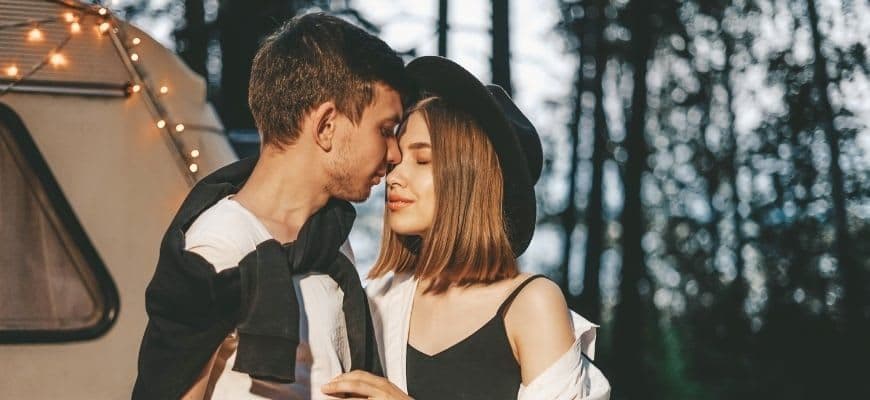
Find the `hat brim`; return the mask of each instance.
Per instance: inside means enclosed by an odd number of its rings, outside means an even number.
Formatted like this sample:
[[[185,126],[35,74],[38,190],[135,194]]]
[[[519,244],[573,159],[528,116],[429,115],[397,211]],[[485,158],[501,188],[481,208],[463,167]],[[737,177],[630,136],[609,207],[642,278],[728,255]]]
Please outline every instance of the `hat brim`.
[[[446,58],[435,56],[423,56],[412,61],[407,65],[406,70],[420,94],[438,96],[448,103],[472,115],[489,138],[498,157],[504,181],[503,202],[504,219],[509,239],[515,256],[521,255],[527,248],[533,235],[536,221],[536,204],[534,192],[534,182],[528,170],[526,157],[515,132],[498,102],[488,88],[468,71],[456,63]]]

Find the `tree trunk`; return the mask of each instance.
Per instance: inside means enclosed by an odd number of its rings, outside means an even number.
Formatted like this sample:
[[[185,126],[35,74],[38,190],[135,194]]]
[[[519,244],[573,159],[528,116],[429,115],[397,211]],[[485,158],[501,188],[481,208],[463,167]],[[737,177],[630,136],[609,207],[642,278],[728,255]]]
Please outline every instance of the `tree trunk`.
[[[228,0],[220,2],[219,14],[220,46],[222,57],[221,90],[218,106],[226,130],[241,129],[254,129],[255,125],[248,104],[248,88],[252,62],[262,39],[275,30],[283,23],[294,16],[298,5],[296,1],[278,0],[259,0],[253,1]]]
[[[447,57],[447,41],[449,25],[448,24],[448,10],[449,0],[439,0],[439,8],[438,31],[438,56]]]
[[[206,65],[209,34],[205,21],[204,5],[203,0],[185,0],[184,16],[185,20],[185,27],[176,33],[176,38],[179,43],[181,49],[180,56],[192,70],[207,80],[208,76]]]
[[[513,94],[511,81],[509,31],[509,0],[492,0],[492,55],[491,60],[492,78],[492,82],[502,87],[509,95]]]
[[[590,26],[583,45],[594,58],[595,64],[595,75],[591,87],[595,102],[593,113],[594,125],[591,185],[588,204],[585,215],[587,231],[586,251],[583,290],[577,302],[579,311],[586,318],[597,323],[601,323],[601,304],[600,267],[604,244],[603,175],[604,163],[607,153],[608,130],[604,108],[603,87],[603,79],[608,59],[606,44],[603,34],[607,22],[604,13],[605,2],[597,1],[592,5],[587,7],[584,18]]]
[[[626,133],[625,146],[628,153],[624,176],[624,207],[620,217],[622,228],[622,261],[620,289],[620,300],[615,310],[614,337],[613,347],[616,366],[614,387],[622,387],[622,398],[639,399],[647,396],[643,365],[645,319],[643,298],[649,296],[641,293],[642,288],[650,289],[646,274],[645,258],[641,242],[646,227],[641,198],[641,184],[647,161],[648,150],[645,135],[645,121],[647,106],[647,70],[654,43],[650,22],[653,6],[649,0],[633,0],[628,7],[631,35],[629,61],[633,69],[633,89],[631,103],[631,113]]]
[[[866,302],[863,291],[866,282],[862,267],[851,255],[847,216],[843,173],[839,163],[840,153],[839,137],[833,124],[834,112],[829,100],[828,87],[831,82],[827,71],[826,60],[821,50],[822,37],[818,27],[819,21],[815,0],[807,0],[808,15],[812,36],[812,44],[814,52],[814,68],[813,81],[817,99],[821,126],[824,132],[830,155],[829,170],[835,230],[835,252],[842,281],[844,286],[843,309],[847,339],[852,350],[848,365],[855,365],[870,354],[870,346],[867,341],[867,329],[864,312]],[[853,375],[845,380],[867,392],[867,387],[859,384],[861,375],[856,368],[847,368]]]

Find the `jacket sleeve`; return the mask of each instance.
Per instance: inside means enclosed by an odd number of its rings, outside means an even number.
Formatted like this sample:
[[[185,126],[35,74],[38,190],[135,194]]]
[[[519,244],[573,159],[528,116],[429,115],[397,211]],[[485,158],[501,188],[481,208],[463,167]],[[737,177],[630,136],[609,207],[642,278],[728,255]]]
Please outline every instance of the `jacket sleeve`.
[[[575,341],[571,348],[528,385],[521,385],[518,395],[518,400],[608,400],[610,396],[610,384],[599,368],[592,363],[597,326],[572,312],[575,331]]]
[[[240,292],[238,268],[230,268],[217,273],[212,266],[199,255],[181,250],[183,235],[179,230],[177,235],[169,234],[164,238],[156,271],[146,291],[146,309],[149,319],[139,351],[138,374],[132,395],[132,399],[177,399],[191,386],[222,341],[234,328],[238,318]]]

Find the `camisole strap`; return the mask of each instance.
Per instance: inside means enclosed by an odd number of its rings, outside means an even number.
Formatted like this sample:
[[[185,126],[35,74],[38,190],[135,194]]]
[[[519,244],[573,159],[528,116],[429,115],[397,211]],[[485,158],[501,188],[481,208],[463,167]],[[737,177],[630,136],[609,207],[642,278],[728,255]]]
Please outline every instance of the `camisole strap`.
[[[543,275],[538,274],[532,276],[528,278],[516,287],[513,291],[504,301],[499,308],[497,313],[503,317],[515,298],[521,291],[524,287],[532,281],[538,278],[547,278]]]

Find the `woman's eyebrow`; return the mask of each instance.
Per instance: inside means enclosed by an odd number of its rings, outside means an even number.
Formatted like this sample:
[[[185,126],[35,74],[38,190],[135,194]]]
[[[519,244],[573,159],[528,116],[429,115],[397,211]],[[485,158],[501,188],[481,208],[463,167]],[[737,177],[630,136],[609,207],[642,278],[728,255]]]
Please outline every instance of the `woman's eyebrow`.
[[[408,148],[410,150],[431,149],[431,144],[426,142],[416,142],[409,145]]]

